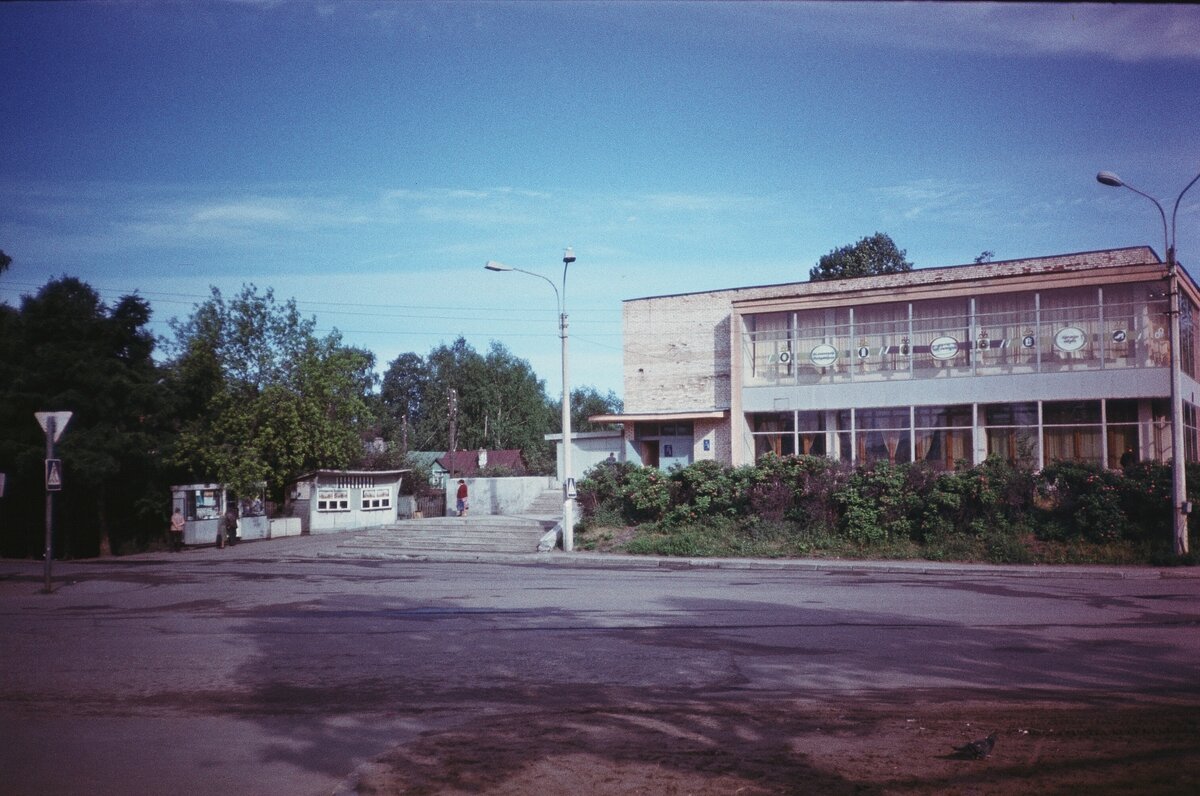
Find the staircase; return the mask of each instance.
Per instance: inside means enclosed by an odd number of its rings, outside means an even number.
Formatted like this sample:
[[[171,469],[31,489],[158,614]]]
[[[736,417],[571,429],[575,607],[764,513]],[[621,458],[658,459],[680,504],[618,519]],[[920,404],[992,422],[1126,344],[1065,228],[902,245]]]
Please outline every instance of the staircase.
[[[374,551],[404,555],[425,552],[484,553],[536,553],[543,536],[558,525],[561,519],[562,498],[559,490],[546,490],[518,516],[469,514],[465,517],[436,517],[404,520],[359,534],[339,545],[343,549],[364,552]]]
[[[521,516],[552,517],[561,519],[563,502],[563,493],[559,490],[545,490],[522,512]]]

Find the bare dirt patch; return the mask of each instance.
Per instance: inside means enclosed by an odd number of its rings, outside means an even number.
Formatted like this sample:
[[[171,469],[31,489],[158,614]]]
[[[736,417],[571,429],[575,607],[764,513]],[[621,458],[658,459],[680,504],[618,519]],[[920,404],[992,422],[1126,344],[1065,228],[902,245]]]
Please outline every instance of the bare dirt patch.
[[[780,794],[1192,794],[1200,792],[1200,715],[1195,698],[1128,703],[1101,696],[1066,700],[956,698],[929,694],[895,699],[851,699],[837,703],[768,698],[757,694],[742,698],[636,702],[531,708],[483,718],[451,731],[430,732],[361,770],[357,786],[359,794],[488,794],[494,796],[525,794],[692,794],[696,796]],[[994,731],[999,734],[993,753],[985,760],[965,759],[954,747]]]

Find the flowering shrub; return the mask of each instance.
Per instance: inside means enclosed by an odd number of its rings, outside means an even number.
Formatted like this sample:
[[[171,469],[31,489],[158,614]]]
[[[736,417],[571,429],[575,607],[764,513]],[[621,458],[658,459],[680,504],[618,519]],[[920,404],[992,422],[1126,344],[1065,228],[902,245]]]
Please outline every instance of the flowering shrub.
[[[1095,542],[1106,542],[1121,539],[1131,523],[1122,508],[1121,483],[1125,477],[1119,473],[1105,469],[1093,464],[1077,462],[1056,462],[1044,469],[1040,475],[1044,484],[1053,485],[1057,500],[1049,512],[1053,521],[1047,525],[1064,538],[1080,538]]]
[[[767,554],[800,554],[823,548],[850,554],[920,555],[934,559],[1031,560],[1030,545],[1045,544],[1068,550],[1080,544],[1140,546],[1141,551],[1170,547],[1170,468],[1163,464],[1140,463],[1120,472],[1078,462],[1056,462],[1039,473],[994,459],[950,472],[934,470],[924,464],[855,466],[812,456],[785,457],[766,455],[756,465],[730,468],[708,460],[666,472],[625,463],[597,465],[578,485],[585,527],[592,521],[646,526],[649,536],[629,549],[756,551],[762,555],[762,544],[772,544]]]
[[[632,522],[662,519],[671,504],[671,491],[667,475],[652,467],[638,467],[627,472],[620,494],[624,500],[626,517]]]

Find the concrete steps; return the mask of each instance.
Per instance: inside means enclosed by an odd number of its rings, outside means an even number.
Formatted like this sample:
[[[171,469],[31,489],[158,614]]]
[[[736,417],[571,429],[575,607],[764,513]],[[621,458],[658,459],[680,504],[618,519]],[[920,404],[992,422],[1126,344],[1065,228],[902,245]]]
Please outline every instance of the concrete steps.
[[[555,527],[557,520],[532,516],[469,515],[465,517],[448,517],[405,520],[360,534],[342,544],[343,548],[383,551],[396,553],[443,552],[536,553],[543,534]]]
[[[523,511],[523,515],[542,516],[556,516],[561,517],[563,501],[562,491],[557,489],[544,491]]]

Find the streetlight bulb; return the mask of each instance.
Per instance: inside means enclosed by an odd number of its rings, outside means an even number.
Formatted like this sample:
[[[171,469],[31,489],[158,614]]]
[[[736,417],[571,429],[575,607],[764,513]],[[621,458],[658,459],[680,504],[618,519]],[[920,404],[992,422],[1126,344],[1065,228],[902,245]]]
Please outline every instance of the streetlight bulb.
[[[1106,171],[1101,171],[1096,176],[1097,181],[1107,186],[1116,187],[1123,187],[1124,185],[1123,181],[1114,173]]]
[[[486,270],[502,272],[515,270],[511,267],[495,261],[487,261],[484,267]]]
[[[563,263],[568,264],[574,262],[576,259],[573,249],[574,248],[568,247],[564,250]]]

